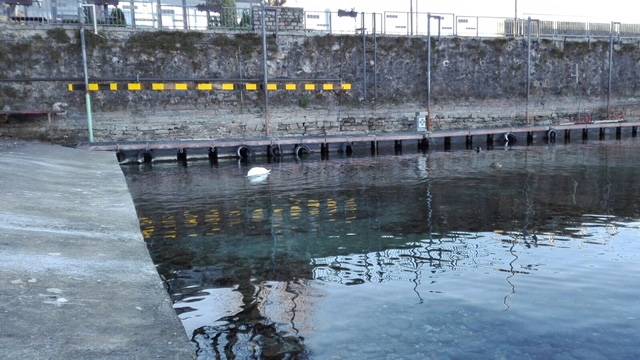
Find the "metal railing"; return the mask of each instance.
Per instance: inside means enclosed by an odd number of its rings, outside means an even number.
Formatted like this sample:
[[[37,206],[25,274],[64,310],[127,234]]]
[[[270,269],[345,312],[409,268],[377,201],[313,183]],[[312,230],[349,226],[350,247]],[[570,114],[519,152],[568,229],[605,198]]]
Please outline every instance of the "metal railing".
[[[371,34],[395,36],[425,36],[428,32],[427,17],[432,16],[430,33],[434,36],[452,37],[511,37],[526,36],[530,27],[532,36],[550,38],[573,37],[621,37],[640,38],[640,24],[582,22],[533,19],[529,28],[528,19],[464,15],[449,13],[403,12],[389,11],[370,13],[347,11],[304,11],[300,26],[301,31],[337,34]],[[215,11],[204,6],[204,0],[126,0],[119,2],[117,6],[96,6],[97,25],[105,27],[116,27],[182,30],[223,30],[260,32],[260,27],[254,24],[254,12],[260,8],[223,8]],[[10,23],[59,26],[78,23],[78,1],[54,0],[41,0],[37,6],[0,6],[0,13],[5,14],[0,19]],[[90,13],[85,11],[88,23],[94,22]],[[280,32],[276,14],[275,32]]]

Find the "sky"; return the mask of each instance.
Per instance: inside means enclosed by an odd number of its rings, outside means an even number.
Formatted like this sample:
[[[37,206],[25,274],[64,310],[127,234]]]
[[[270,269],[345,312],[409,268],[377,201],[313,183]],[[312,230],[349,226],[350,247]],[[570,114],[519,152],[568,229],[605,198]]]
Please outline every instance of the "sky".
[[[513,17],[515,12],[515,0],[396,0],[392,1],[384,0],[288,0],[286,6],[302,7],[308,10],[323,11],[327,9],[334,11],[341,9],[369,12],[398,11],[409,11],[410,3],[413,2],[414,12],[417,6],[418,12],[452,13],[463,15]],[[640,23],[640,0],[517,0],[518,6],[518,16],[525,18],[530,16],[534,18],[554,20],[604,22],[616,21],[630,23]]]

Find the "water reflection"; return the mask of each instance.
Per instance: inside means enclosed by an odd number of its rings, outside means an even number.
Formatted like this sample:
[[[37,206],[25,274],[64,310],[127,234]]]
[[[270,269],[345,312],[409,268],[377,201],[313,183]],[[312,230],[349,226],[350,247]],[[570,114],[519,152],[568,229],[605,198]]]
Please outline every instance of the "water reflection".
[[[368,158],[351,158],[274,164],[271,176],[257,185],[245,179],[246,168],[233,165],[180,167],[170,164],[151,168],[124,167],[138,209],[143,235],[174,300],[175,307],[197,346],[199,358],[301,358],[358,357],[431,358],[473,356],[548,357],[558,350],[578,358],[612,354],[602,350],[602,345],[615,346],[614,355],[626,357],[637,353],[631,341],[640,340],[636,297],[638,246],[636,242],[640,170],[630,164],[640,159],[633,142],[513,149],[508,151],[438,153]],[[606,326],[610,333],[603,335],[597,326]],[[572,307],[577,297],[583,306]]]

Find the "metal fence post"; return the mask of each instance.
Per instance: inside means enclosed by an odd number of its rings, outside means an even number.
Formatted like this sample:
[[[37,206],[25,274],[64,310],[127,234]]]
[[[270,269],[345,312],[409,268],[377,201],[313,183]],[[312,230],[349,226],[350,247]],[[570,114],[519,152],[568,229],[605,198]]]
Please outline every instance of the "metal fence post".
[[[161,0],[156,0],[157,4],[157,19],[158,29],[162,29],[162,9]]]
[[[187,7],[186,0],[182,0],[182,4],[183,22],[183,26],[184,30],[188,30],[189,28],[188,24],[187,11]]]
[[[328,17],[329,22],[328,27],[329,25],[329,34],[332,34],[332,14],[333,13],[329,12],[329,19]]]
[[[49,3],[51,19],[53,23],[57,23],[57,13],[58,1],[56,0],[51,0],[50,5]]]
[[[135,4],[134,0],[130,0],[130,8],[131,20],[131,24],[132,28],[136,29],[135,12]]]
[[[413,29],[413,15],[414,17],[413,8],[413,0],[410,0],[410,20],[408,25],[410,25],[410,35],[412,35],[414,34]]]
[[[476,37],[479,38],[479,16],[476,16]]]
[[[530,125],[529,112],[530,85],[531,67],[531,18],[529,17],[527,21],[527,63],[526,86],[526,111],[525,113],[527,125]]]

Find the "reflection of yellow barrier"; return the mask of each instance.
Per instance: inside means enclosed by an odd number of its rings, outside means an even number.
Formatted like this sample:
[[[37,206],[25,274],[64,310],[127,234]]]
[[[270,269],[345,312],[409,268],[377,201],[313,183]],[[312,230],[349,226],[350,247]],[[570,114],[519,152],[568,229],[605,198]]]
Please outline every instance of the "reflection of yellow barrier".
[[[347,224],[357,220],[359,211],[357,197],[342,199],[341,203],[334,198],[316,199],[290,199],[289,205],[281,204],[271,208],[246,208],[229,210],[224,212],[219,209],[214,208],[202,213],[198,213],[187,210],[165,215],[155,221],[149,217],[141,216],[139,220],[144,239],[155,238],[175,239],[202,234],[209,236],[215,236],[224,232],[226,227],[242,226],[247,223],[260,223],[266,221],[274,221],[277,226],[288,214],[292,220],[309,219],[315,219],[324,211],[328,222],[343,221]]]

